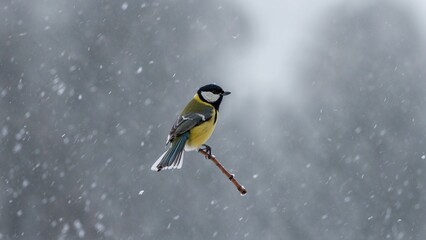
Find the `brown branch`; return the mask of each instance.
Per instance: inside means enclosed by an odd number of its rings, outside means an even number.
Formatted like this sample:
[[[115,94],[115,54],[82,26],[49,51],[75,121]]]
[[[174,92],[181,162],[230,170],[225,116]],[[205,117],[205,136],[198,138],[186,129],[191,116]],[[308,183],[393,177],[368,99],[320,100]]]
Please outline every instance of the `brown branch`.
[[[247,190],[240,184],[238,182],[234,177],[234,175],[229,173],[223,166],[216,158],[214,155],[209,155],[205,150],[201,149],[197,150],[203,155],[214,163],[230,181],[234,184],[237,189],[241,194],[241,195],[245,195],[247,192]]]

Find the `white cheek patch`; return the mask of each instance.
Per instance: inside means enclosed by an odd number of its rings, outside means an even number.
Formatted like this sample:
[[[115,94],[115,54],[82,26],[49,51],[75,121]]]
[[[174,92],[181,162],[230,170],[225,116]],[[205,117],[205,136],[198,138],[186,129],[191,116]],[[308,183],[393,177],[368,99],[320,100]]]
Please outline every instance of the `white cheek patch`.
[[[207,91],[202,91],[201,94],[203,98],[209,102],[213,102],[212,103],[216,101],[220,98],[220,94],[215,94],[211,92]]]

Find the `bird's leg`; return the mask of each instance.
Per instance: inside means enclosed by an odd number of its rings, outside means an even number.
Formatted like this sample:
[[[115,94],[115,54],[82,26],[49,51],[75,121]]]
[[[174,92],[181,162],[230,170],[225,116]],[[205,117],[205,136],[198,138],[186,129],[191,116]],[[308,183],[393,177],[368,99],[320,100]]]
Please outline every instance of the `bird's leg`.
[[[205,152],[209,155],[205,157],[207,158],[210,158],[212,155],[211,147],[205,144],[202,144],[199,150],[205,151]]]

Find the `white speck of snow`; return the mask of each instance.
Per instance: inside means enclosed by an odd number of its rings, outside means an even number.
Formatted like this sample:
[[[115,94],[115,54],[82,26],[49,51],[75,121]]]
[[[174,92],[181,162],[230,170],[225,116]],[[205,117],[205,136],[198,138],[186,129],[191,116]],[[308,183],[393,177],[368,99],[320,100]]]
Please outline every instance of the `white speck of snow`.
[[[350,202],[350,197],[345,197],[344,200],[345,203]]]
[[[25,129],[21,128],[23,129],[19,129],[21,130],[15,135],[15,139],[18,140],[22,139],[25,133]]]
[[[367,220],[372,220],[373,218],[373,216],[371,216],[367,218],[369,219]]]
[[[174,220],[178,220],[180,217],[181,216],[177,215],[173,217]]]
[[[426,155],[422,155],[421,158],[421,159],[425,160],[423,159],[426,159]]]
[[[85,232],[81,223],[79,220],[75,220],[73,224],[76,230],[79,237],[80,238],[84,238],[85,234]]]
[[[145,142],[143,140],[140,145],[142,148],[145,144]]]
[[[142,195],[144,192],[144,190],[140,190],[138,194],[138,195]]]
[[[112,158],[108,158],[105,163],[105,167],[107,167],[109,164],[110,163],[112,162]]]
[[[3,126],[1,130],[1,134],[4,138],[5,137],[8,135],[8,127],[7,126]]]
[[[154,126],[150,125],[149,124],[148,129],[145,135],[147,136],[150,135],[152,127]]]
[[[253,177],[253,179],[257,179],[259,175],[257,174],[255,174],[251,177]]]
[[[404,232],[399,232],[397,235],[397,239],[400,240],[404,238],[405,234]]]
[[[69,230],[69,226],[68,223],[65,223],[62,228],[61,231],[62,234],[66,234]]]
[[[128,4],[129,3],[125,2],[121,5],[121,9],[124,11],[127,10],[128,6]]]
[[[6,96],[7,92],[7,90],[5,89],[3,89],[0,94],[1,98],[2,97]]]
[[[53,227],[56,227],[57,225],[57,221],[53,220],[52,220],[50,224],[52,228]]]
[[[52,90],[56,92],[58,95],[62,95],[64,92],[66,88],[65,82],[64,84],[59,78],[55,78],[53,81],[53,83]]]
[[[16,214],[17,214],[18,218],[19,217],[23,215],[23,211],[22,210],[18,210]]]
[[[218,235],[218,232],[216,230],[212,235],[213,239],[214,238]]]
[[[98,223],[95,224],[95,229],[99,232],[103,232],[105,230],[105,226],[103,224],[98,222]]]
[[[15,153],[19,153],[17,152],[21,151],[22,147],[22,144],[20,143],[16,143],[12,150],[14,154]]]
[[[151,104],[152,102],[153,101],[149,98],[148,98],[144,101],[144,105],[147,106]]]
[[[138,74],[142,73],[143,69],[142,67],[139,67],[136,72]]]
[[[119,135],[123,135],[127,132],[126,129],[122,128],[124,129],[120,129],[118,132]]]
[[[391,216],[392,212],[391,208],[387,208],[386,213],[384,218],[385,222],[389,221],[389,220]]]
[[[403,183],[403,185],[407,187],[410,183],[408,180],[405,180]]]
[[[356,134],[360,134],[362,130],[362,128],[361,127],[357,127],[355,130]]]
[[[29,186],[29,181],[26,179],[24,179],[22,183],[22,186],[25,188]]]
[[[82,100],[82,94],[79,94],[78,96],[78,100]]]
[[[28,118],[32,115],[31,114],[30,112],[26,112],[24,116],[26,117],[24,118]]]

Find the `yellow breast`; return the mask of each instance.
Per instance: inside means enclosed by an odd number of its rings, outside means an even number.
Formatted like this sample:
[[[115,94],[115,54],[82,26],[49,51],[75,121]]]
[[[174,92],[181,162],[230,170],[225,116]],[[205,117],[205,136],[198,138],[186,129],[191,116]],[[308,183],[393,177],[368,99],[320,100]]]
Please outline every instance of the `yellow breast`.
[[[196,150],[209,139],[213,132],[215,127],[215,120],[217,117],[218,112],[215,110],[213,110],[213,116],[207,121],[195,127],[190,130],[190,135],[185,146],[185,150],[187,151]]]

